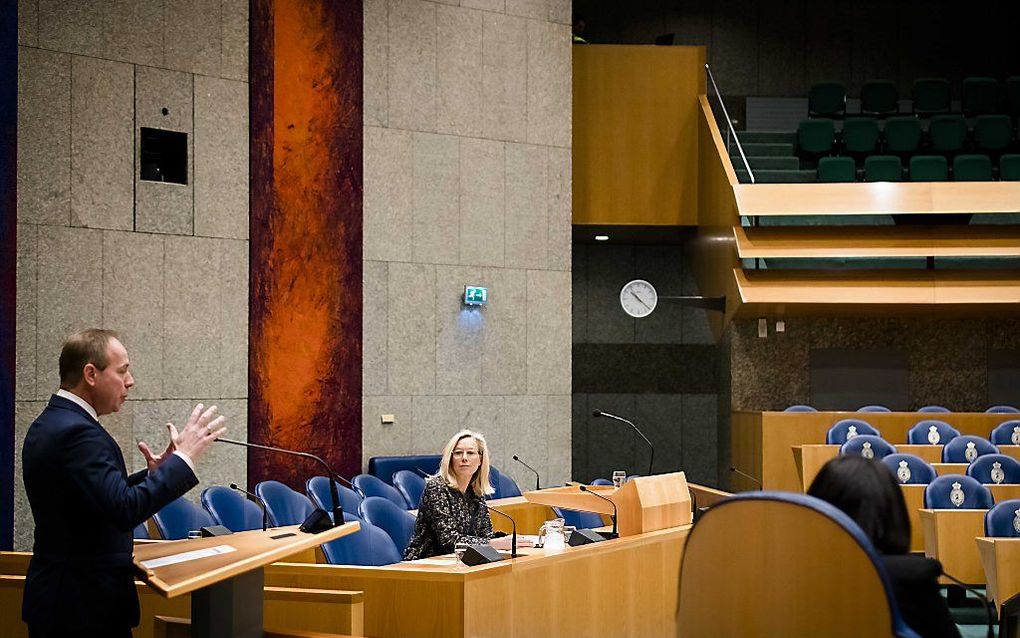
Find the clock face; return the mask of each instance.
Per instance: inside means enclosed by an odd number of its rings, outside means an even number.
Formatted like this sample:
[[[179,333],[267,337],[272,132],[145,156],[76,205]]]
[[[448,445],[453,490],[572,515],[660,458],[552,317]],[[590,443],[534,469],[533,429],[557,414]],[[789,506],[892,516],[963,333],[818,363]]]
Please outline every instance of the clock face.
[[[657,305],[657,291],[648,281],[637,279],[627,283],[620,291],[620,302],[623,309],[628,315],[637,318],[642,318],[650,315]]]

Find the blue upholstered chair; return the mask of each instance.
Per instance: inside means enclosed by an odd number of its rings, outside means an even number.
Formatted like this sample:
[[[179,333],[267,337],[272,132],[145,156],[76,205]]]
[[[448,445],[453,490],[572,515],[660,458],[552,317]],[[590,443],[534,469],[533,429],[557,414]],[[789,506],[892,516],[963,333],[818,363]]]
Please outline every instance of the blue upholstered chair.
[[[896,453],[896,448],[878,436],[872,435],[862,435],[851,438],[840,446],[840,455],[857,455],[869,458],[880,459],[891,454]]]
[[[936,477],[925,489],[924,496],[924,507],[928,509],[990,509],[993,504],[993,499],[989,490],[976,479],[968,476],[951,474]]]
[[[389,500],[394,504],[405,510],[412,508],[397,489],[377,477],[367,474],[360,474],[355,476],[352,482],[365,498],[372,497],[380,497]]]
[[[985,410],[986,413],[998,413],[1003,414],[1020,413],[1020,409],[1017,408],[1011,405],[996,405],[990,407]]]
[[[984,484],[1020,484],[1020,462],[1010,456],[1001,454],[986,454],[979,457],[967,467],[966,474],[978,480]]]
[[[495,474],[493,482],[496,490],[494,498],[508,498],[522,495],[521,489],[513,478],[506,474],[498,471],[494,468],[490,468]]]
[[[283,526],[301,524],[314,511],[315,507],[311,501],[304,495],[277,481],[267,480],[257,484],[254,492],[265,501],[271,522],[275,526]]]
[[[933,419],[927,419],[917,422],[907,433],[908,444],[923,445],[931,445],[946,444],[954,438],[960,435],[960,432],[944,421]]]
[[[150,537],[145,521],[137,526],[133,530],[133,539],[149,539]]]
[[[573,526],[578,529],[588,529],[602,527],[605,523],[600,515],[594,512],[580,511],[561,508],[552,508],[557,516],[564,519],[565,525]]]
[[[361,527],[359,531],[329,542],[321,546],[328,563],[338,565],[382,566],[402,561],[402,555],[389,535],[383,530],[362,520],[354,513],[348,513],[345,509],[344,516],[345,522],[359,522]]]
[[[840,445],[844,443],[855,436],[868,434],[867,435],[881,436],[879,431],[865,421],[858,419],[844,419],[835,423],[826,433],[826,444],[835,444]]]
[[[1020,537],[1020,499],[1010,499],[998,503],[985,514],[984,524],[985,536],[1015,538]]]
[[[1020,445],[1020,420],[1009,420],[1001,423],[993,429],[990,435],[990,442],[996,445]]]
[[[399,553],[402,557],[413,534],[415,522],[415,516],[403,508],[397,505],[388,499],[377,496],[370,496],[365,498],[360,507],[360,517],[370,524],[380,528],[388,534],[396,546]]]
[[[858,408],[857,412],[874,413],[887,413],[892,411],[888,407],[880,405],[866,405]]]
[[[210,526],[215,524],[211,516],[201,507],[183,497],[180,497],[168,504],[153,516],[156,526],[161,538],[165,540],[176,540],[188,538],[188,533],[199,529],[204,526]]]
[[[609,479],[601,478],[597,478],[592,480],[590,484],[594,486],[612,486],[613,482]]]
[[[928,484],[937,477],[934,468],[923,459],[917,455],[905,453],[894,453],[881,458],[881,462],[888,467],[896,475],[898,483],[905,484]]]
[[[263,513],[259,506],[239,493],[223,486],[213,486],[203,490],[200,498],[202,505],[216,523],[236,532],[257,529],[262,530]]]
[[[399,470],[392,476],[392,483],[412,509],[417,509],[424,491],[426,483],[425,479],[416,472],[409,470]]]
[[[405,469],[413,471],[417,469],[428,474],[434,474],[438,472],[441,455],[402,455],[400,456],[376,456],[369,459],[367,473],[377,477],[386,482],[390,482],[393,476],[398,470]]]
[[[306,480],[306,494],[316,506],[328,512],[332,513],[332,503],[328,478],[324,476],[316,476]],[[337,483],[338,496],[343,511],[357,517],[363,497],[352,489]]]
[[[942,463],[970,463],[980,456],[987,454],[999,454],[999,449],[986,439],[972,435],[962,435],[954,438],[943,447],[942,456]]]
[[[800,413],[817,412],[816,408],[808,405],[796,404],[788,407],[783,410],[785,412]]]
[[[949,413],[952,411],[945,407],[938,405],[927,405],[929,406],[924,406],[918,409],[917,412],[922,413]]]
[[[799,636],[819,633],[819,617],[838,623],[850,635],[918,637],[902,619],[884,563],[868,537],[849,516],[825,501],[803,494],[765,491],[741,493],[716,503],[691,530],[683,553],[679,587],[678,622],[691,636],[738,635],[753,626],[755,635]],[[819,591],[832,591],[832,582],[866,583],[851,596],[817,596]],[[719,614],[719,609],[735,600],[752,600],[756,602],[738,614]],[[784,569],[793,569],[799,576],[776,587],[775,575]],[[766,519],[775,523],[747,534],[746,522]],[[724,579],[718,576],[720,551],[730,553]],[[815,595],[821,607],[803,605],[803,599]],[[824,571],[809,567],[824,564]]]

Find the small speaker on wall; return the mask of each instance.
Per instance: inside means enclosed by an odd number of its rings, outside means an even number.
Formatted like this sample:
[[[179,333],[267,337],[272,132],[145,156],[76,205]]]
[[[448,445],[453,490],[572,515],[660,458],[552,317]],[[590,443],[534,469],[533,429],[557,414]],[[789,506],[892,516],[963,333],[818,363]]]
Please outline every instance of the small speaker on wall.
[[[140,179],[146,181],[166,182],[180,184],[187,184],[188,166],[188,146],[187,133],[142,127],[140,131]]]

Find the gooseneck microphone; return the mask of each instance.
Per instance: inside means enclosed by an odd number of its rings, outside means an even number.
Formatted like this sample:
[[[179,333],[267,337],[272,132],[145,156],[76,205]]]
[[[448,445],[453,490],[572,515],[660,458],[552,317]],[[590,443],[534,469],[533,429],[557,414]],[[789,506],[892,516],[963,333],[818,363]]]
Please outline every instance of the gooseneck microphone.
[[[994,638],[994,632],[993,628],[994,624],[991,601],[983,594],[977,590],[961,581],[943,570],[942,575],[946,577],[961,587],[973,594],[983,602],[985,608],[987,624],[987,638]]]
[[[617,538],[619,537],[617,520],[618,510],[616,503],[610,499],[590,489],[588,486],[582,484],[578,486],[581,491],[592,495],[608,502],[613,506],[613,510],[612,521],[613,525],[611,535],[602,534],[608,538]]]
[[[761,481],[753,476],[742,471],[733,466],[730,466],[729,471],[752,481],[760,487],[762,486]]]
[[[516,522],[511,516],[492,506],[487,506],[488,510],[499,514],[510,520],[512,527],[511,550],[511,558],[515,558],[518,557],[517,550],[517,537]]]
[[[220,437],[216,441],[244,447],[257,449],[306,458],[317,462],[324,468],[331,479],[329,483],[333,518],[333,526],[344,524],[343,512],[335,482],[343,482],[352,487],[351,482],[340,476],[321,458],[313,454],[247,442]]]
[[[534,468],[521,459],[518,455],[512,455],[512,459],[523,465],[533,473],[534,473],[536,480],[536,490],[540,490],[540,477],[538,471]]]
[[[629,425],[645,442],[649,446],[651,454],[650,453],[648,476],[652,475],[652,471],[654,459],[654,446],[650,441],[633,422],[625,418],[598,410],[593,410],[593,417],[603,417],[619,421]]]
[[[244,494],[256,503],[262,509],[262,531],[266,531],[268,527],[268,512],[267,505],[264,500],[256,494],[239,487],[236,483],[230,483],[229,488]]]

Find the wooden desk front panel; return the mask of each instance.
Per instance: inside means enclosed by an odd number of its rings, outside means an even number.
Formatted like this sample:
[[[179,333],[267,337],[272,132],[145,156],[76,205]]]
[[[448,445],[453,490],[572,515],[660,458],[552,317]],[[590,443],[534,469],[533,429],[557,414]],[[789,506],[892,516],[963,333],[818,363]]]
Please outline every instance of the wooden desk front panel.
[[[516,524],[518,534],[537,535],[542,524],[556,517],[552,509],[546,506],[531,503],[522,496],[499,499],[494,499],[488,502],[489,507],[494,507],[513,518]],[[490,517],[494,531],[499,531],[511,533],[512,527],[505,517],[490,512]]]
[[[976,540],[986,577],[988,595],[995,600],[997,607],[1001,609],[1002,603],[1020,592],[1020,539],[1014,538],[1000,538],[980,537]]]
[[[736,468],[761,480],[761,487],[749,480],[731,477],[735,490],[758,489],[774,489],[801,492],[802,484],[791,449],[795,445],[824,444],[826,431],[837,421],[848,418],[858,418],[866,421],[878,429],[886,440],[894,445],[906,444],[906,432],[919,421],[934,418],[947,422],[962,433],[987,437],[995,426],[1016,416],[1008,414],[964,413],[929,414],[910,412],[877,413],[831,412],[799,413],[734,411],[731,418],[732,440],[732,462]]]
[[[922,509],[919,513],[924,536],[925,555],[940,560],[945,571],[966,583],[975,584],[984,583],[985,576],[976,544],[974,539],[983,535],[983,523],[986,510],[938,510]],[[948,584],[949,580],[943,578],[941,582]]]
[[[675,614],[680,559],[690,526],[683,526],[547,554],[542,550],[521,550],[529,554],[515,560],[471,568],[450,563],[443,565],[401,564],[383,567],[363,567],[320,565],[276,564],[266,567],[266,585],[309,588],[352,589],[364,591],[364,626],[367,637],[414,637],[499,636],[527,638],[546,635],[663,636],[676,636]]]

